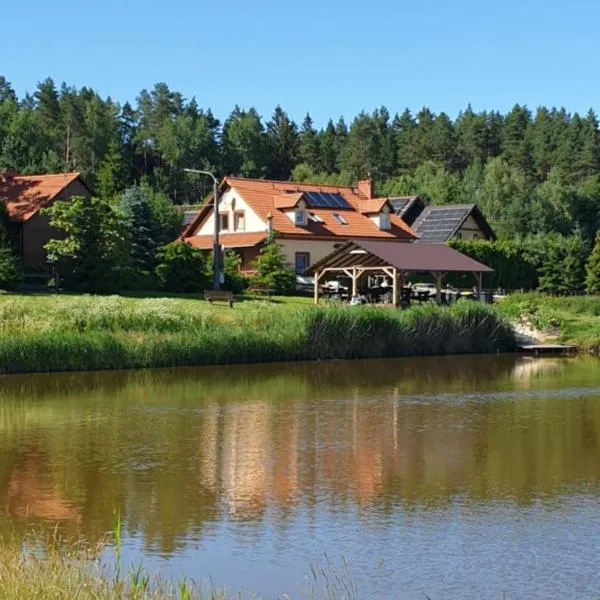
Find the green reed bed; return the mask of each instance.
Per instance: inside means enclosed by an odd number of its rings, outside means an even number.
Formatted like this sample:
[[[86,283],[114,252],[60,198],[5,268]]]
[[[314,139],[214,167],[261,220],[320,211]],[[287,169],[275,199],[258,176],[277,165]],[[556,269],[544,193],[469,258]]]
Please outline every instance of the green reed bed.
[[[210,306],[200,300],[156,299],[135,299],[118,297],[70,296],[6,296],[0,299],[0,369],[4,372],[86,370],[328,359],[343,359],[509,351],[515,346],[512,330],[492,308],[467,302],[448,308],[425,306],[402,311],[371,307],[326,306],[319,308],[301,304],[264,302],[239,302],[233,310],[225,306]]]

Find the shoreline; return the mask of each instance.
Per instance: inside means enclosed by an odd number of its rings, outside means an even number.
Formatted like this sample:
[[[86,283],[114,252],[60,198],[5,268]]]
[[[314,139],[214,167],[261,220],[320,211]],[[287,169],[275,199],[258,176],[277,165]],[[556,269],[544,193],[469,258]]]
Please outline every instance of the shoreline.
[[[120,297],[72,296],[48,296],[44,297],[10,296],[0,300],[0,370],[1,374],[122,370],[190,366],[388,358],[509,352],[516,348],[515,336],[507,321],[492,307],[466,302],[450,307],[420,306],[401,311],[385,310],[379,307],[314,306],[288,298],[278,303],[247,301],[236,303],[234,308],[215,306],[194,299],[136,299]]]

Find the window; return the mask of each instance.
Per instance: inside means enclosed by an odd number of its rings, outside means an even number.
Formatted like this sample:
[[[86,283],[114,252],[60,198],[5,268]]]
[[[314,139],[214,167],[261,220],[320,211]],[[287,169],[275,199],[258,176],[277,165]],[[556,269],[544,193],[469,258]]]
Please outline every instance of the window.
[[[309,216],[310,220],[316,223],[324,223],[324,220],[320,217],[319,216],[314,214],[315,213],[309,213]]]
[[[306,211],[303,209],[296,209],[295,214],[295,225],[298,226],[304,226],[307,224]]]
[[[461,240],[462,238],[462,233],[458,232],[456,235],[456,239]]]
[[[245,231],[245,215],[244,211],[236,211],[234,214],[234,231]]]
[[[391,225],[390,217],[389,213],[383,212],[380,215],[380,229],[385,230],[386,230],[390,229]]]
[[[345,218],[339,214],[338,213],[334,213],[333,216],[336,221],[340,224],[342,225],[346,225],[348,224]]]
[[[310,254],[307,252],[295,252],[295,269],[296,273],[301,273],[305,271],[310,265]]]
[[[220,220],[220,230],[223,231],[229,231],[229,214],[227,213],[221,213],[219,214]]]

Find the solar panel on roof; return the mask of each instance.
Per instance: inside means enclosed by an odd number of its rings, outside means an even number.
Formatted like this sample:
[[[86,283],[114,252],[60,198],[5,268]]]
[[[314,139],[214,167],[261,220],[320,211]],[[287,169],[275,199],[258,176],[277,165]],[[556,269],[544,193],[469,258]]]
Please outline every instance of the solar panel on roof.
[[[463,208],[457,208],[455,209],[434,209],[427,212],[415,225],[415,230],[420,237],[418,241],[422,243],[442,243],[448,240],[469,211],[469,209]]]
[[[407,199],[394,199],[390,200],[390,204],[391,203],[396,215],[401,216],[401,214],[405,209],[410,200]]]
[[[350,208],[350,206],[343,196],[338,193],[310,192],[306,192],[305,196],[309,206],[313,208]]]

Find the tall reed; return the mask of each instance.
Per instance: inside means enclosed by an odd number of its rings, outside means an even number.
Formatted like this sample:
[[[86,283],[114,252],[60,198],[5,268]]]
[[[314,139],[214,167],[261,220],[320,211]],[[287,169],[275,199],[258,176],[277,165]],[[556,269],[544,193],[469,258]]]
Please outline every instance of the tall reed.
[[[84,297],[58,297],[39,306],[32,297],[0,299],[0,370],[4,372],[63,371],[308,360],[370,358],[509,351],[515,347],[511,327],[492,308],[467,302],[448,308],[425,306],[399,311],[370,307],[329,306],[317,308],[310,306],[280,306],[263,302],[241,302],[232,310],[226,307],[210,307],[201,301],[153,300],[135,300],[116,297],[101,298]]]

